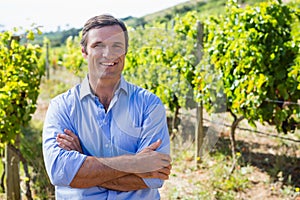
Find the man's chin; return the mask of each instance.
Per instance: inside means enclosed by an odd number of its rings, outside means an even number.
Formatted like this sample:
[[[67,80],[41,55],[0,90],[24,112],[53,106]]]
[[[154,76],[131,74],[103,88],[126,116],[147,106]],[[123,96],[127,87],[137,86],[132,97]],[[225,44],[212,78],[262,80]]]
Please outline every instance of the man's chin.
[[[98,75],[98,79],[102,80],[107,79],[111,79],[120,78],[121,75],[117,75],[116,73],[110,72],[103,72],[99,77]]]

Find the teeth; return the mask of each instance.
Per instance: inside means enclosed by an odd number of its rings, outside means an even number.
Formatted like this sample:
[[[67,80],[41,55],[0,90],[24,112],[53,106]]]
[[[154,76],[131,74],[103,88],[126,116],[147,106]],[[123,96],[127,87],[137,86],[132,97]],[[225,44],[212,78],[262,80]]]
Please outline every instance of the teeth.
[[[111,66],[115,64],[116,63],[100,63],[103,65]]]

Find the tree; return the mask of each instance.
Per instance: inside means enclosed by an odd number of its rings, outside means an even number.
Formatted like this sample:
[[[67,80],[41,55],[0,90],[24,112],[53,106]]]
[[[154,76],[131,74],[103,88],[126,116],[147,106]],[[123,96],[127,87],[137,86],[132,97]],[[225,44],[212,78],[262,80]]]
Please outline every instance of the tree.
[[[172,113],[172,122],[169,127],[171,134],[173,129],[177,129],[179,108],[190,106],[193,100],[192,85],[193,69],[195,60],[195,56],[189,51],[194,48],[194,43],[191,43],[191,40],[187,40],[180,35],[166,24],[155,22],[154,23],[146,26],[144,28],[130,29],[130,47],[126,57],[126,66],[124,71],[124,75],[128,80],[149,90],[157,95]]]
[[[275,126],[279,132],[285,132],[290,131],[293,126],[295,119],[300,112],[299,104],[289,104],[284,102],[296,102],[300,97],[300,91],[297,87],[299,83],[293,76],[289,75],[295,65],[295,60],[299,52],[299,41],[294,41],[291,32],[291,25],[296,16],[296,11],[278,1],[273,1],[261,3],[251,7],[239,8],[236,1],[230,0],[227,5],[226,13],[218,18],[212,18],[207,22],[205,47],[206,53],[205,66],[213,67],[222,74],[221,79],[227,99],[227,110],[232,113],[234,120],[232,124],[231,137],[231,143],[233,156],[235,159],[235,129],[240,121],[245,117],[251,125],[255,126],[255,121],[266,122]],[[202,88],[210,83],[204,82]]]
[[[30,30],[21,36],[15,36],[13,32],[8,31],[0,33],[0,105],[0,147],[3,148],[6,144],[7,156],[6,166],[7,184],[7,199],[20,199],[19,170],[19,160],[23,158],[19,150],[19,137],[21,133],[21,127],[28,125],[31,117],[36,108],[36,103],[39,92],[39,87],[42,76],[44,72],[43,68],[40,64],[39,59],[41,55],[41,50],[39,46],[35,46],[26,42],[34,39],[34,31]]]
[[[83,78],[86,73],[86,60],[84,59],[80,50],[80,40],[82,36],[82,32],[80,32],[78,36],[69,36],[66,41],[66,50],[63,56],[62,65],[66,67],[69,71],[73,73],[81,79],[82,78]]]

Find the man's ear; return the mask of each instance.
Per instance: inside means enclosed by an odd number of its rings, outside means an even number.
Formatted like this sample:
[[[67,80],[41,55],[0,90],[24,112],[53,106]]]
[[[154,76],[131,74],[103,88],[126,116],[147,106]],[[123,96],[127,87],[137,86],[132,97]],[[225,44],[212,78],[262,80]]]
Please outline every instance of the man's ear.
[[[81,51],[84,58],[88,57],[87,56],[87,53],[84,47],[81,47]]]

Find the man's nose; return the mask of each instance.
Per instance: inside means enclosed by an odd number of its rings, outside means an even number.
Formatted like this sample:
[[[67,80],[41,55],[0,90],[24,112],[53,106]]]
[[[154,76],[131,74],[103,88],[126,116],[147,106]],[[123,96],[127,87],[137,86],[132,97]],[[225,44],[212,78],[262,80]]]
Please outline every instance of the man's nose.
[[[103,50],[103,54],[102,52],[103,57],[108,58],[112,58],[116,57],[116,52],[114,52],[113,48],[108,46],[106,46]]]

